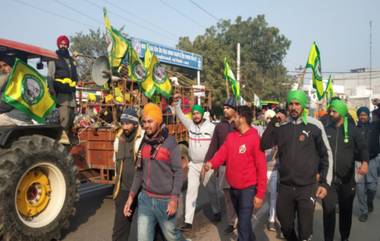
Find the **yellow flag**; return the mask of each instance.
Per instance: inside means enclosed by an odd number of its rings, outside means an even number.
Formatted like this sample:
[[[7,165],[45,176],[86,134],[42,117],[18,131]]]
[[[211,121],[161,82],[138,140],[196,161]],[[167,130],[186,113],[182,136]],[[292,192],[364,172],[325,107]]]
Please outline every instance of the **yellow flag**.
[[[7,80],[5,89],[2,95],[2,100],[28,115],[39,123],[45,123],[45,118],[55,107],[55,100],[50,96],[47,84],[45,78],[41,75],[33,68],[17,58],[12,71]]]
[[[156,91],[163,96],[167,98],[171,96],[172,91],[172,87],[171,82],[166,73],[165,68],[163,65],[161,65],[156,55],[153,55],[150,65],[152,66],[152,71],[150,76],[153,78],[155,86],[156,86]]]
[[[306,67],[307,68],[311,68],[312,70],[312,74],[313,86],[316,90],[316,93],[319,101],[322,99],[324,95],[324,90],[322,76],[321,66],[320,53],[318,48],[315,42],[314,42],[311,48],[307,62]]]
[[[129,47],[129,43],[125,37],[117,30],[115,29],[111,26],[109,18],[108,18],[106,9],[104,7],[104,18],[105,26],[107,33],[107,41],[109,45],[107,49],[108,53],[109,59],[110,64],[113,69],[119,69],[120,66],[127,53]]]
[[[140,84],[143,91],[144,95],[150,99],[152,98],[156,90],[156,87],[154,81],[152,77],[153,70],[153,66],[151,64],[152,55],[148,46],[148,44],[145,52],[144,63],[144,67],[146,71],[146,78]]]

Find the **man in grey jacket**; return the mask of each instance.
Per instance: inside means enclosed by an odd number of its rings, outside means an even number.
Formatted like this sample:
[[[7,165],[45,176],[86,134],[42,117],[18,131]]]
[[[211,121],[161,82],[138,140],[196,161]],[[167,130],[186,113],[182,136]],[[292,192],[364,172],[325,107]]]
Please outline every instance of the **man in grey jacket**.
[[[183,231],[187,231],[191,230],[195,211],[200,181],[200,175],[207,151],[210,145],[211,140],[214,131],[215,125],[203,118],[205,110],[199,105],[194,105],[192,108],[192,120],[188,119],[181,110],[181,103],[179,94],[174,95],[175,107],[175,113],[182,123],[188,130],[189,134],[189,155],[190,159],[188,177],[188,183],[186,195],[185,222],[181,229]],[[208,189],[212,210],[214,214],[214,221],[220,221],[221,217],[220,210],[220,204],[218,199],[217,184],[217,178],[210,171],[205,177],[202,184]]]

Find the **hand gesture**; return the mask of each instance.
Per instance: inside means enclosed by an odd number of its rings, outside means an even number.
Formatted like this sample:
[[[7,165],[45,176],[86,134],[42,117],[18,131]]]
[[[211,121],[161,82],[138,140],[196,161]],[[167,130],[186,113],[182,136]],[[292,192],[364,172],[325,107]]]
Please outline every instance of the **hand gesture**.
[[[359,167],[357,171],[358,173],[358,174],[362,175],[366,175],[368,172],[368,163],[366,162],[362,162],[362,163]]]
[[[168,206],[166,211],[168,216],[172,216],[176,214],[177,208],[177,200],[173,200],[171,199],[168,204]]]
[[[320,186],[317,188],[316,197],[322,199],[327,195],[327,189],[325,187],[321,186]]]
[[[253,201],[253,205],[255,209],[260,209],[262,207],[263,203],[263,199],[261,199],[257,197],[255,197]]]
[[[128,197],[128,199],[126,203],[125,202],[124,210],[124,214],[126,217],[130,217],[132,215],[132,211],[133,211],[131,208],[131,207],[133,203],[133,199],[132,197]]]

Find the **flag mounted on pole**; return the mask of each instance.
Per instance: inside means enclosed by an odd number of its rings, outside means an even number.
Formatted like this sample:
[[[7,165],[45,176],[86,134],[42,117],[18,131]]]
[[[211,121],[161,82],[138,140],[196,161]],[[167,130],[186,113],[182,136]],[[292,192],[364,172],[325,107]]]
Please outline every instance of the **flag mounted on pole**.
[[[45,122],[45,118],[55,107],[55,101],[50,95],[47,83],[44,77],[33,68],[17,58],[15,64],[7,80],[6,85],[1,98],[8,104],[25,113],[38,122],[43,123]]]
[[[130,47],[129,41],[117,30],[112,27],[110,23],[110,21],[107,15],[107,11],[104,7],[103,11],[104,13],[105,29],[106,27],[108,47],[107,49],[109,58],[110,67],[114,70],[120,71],[119,70],[123,60],[126,56]]]
[[[144,94],[147,98],[152,99],[153,96],[156,90],[156,89],[153,78],[152,77],[152,73],[153,71],[151,67],[152,56],[152,52],[151,54],[148,44],[146,47],[146,48],[144,60],[144,67],[146,71],[146,77],[140,84],[140,86]]]
[[[326,88],[325,92],[324,94],[326,98],[326,102],[329,104],[331,102],[331,98],[334,96],[333,83],[332,78],[331,80],[331,75],[330,75]]]
[[[227,61],[227,58],[225,58],[224,61],[224,74],[226,81],[227,79],[230,86],[231,86],[232,92],[235,97],[235,98],[239,99],[240,97],[240,85],[237,81]]]
[[[306,67],[306,69],[309,68],[313,69],[312,70],[312,74],[313,88],[316,89],[316,92],[318,100],[320,100],[323,98],[324,92],[321,67],[320,53],[318,48],[315,42],[314,42],[311,48],[307,62]]]
[[[151,72],[151,76],[152,76],[156,87],[156,91],[163,96],[168,99],[171,96],[172,92],[172,87],[171,82],[167,74],[166,73],[165,67],[160,63],[156,55],[154,54],[153,54],[150,65],[152,66]]]
[[[143,63],[139,57],[137,53],[133,47],[130,47],[128,53],[128,74],[130,79],[139,83],[143,82],[146,78],[146,70]]]

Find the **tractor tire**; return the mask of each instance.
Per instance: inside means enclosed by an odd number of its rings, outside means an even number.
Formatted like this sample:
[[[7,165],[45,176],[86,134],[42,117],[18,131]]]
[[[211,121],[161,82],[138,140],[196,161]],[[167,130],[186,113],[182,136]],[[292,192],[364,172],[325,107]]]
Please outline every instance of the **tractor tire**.
[[[8,149],[0,149],[0,240],[7,241],[43,241],[60,240],[61,228],[68,228],[69,224],[69,217],[75,214],[74,204],[79,198],[76,176],[77,171],[72,158],[63,145],[48,137],[40,135],[33,135],[21,137],[12,143]]]

